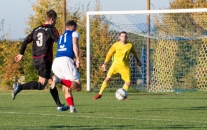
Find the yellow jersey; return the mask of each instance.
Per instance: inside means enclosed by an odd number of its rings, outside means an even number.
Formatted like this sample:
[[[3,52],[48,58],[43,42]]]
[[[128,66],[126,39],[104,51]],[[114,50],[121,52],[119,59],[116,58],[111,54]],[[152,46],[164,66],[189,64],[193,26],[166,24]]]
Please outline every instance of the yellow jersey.
[[[105,60],[105,62],[109,62],[109,61],[113,55],[113,64],[120,66],[129,66],[129,57],[130,53],[133,53],[133,55],[136,55],[136,52],[132,43],[127,42],[124,44],[123,44],[119,42],[115,42],[111,47],[109,50]]]

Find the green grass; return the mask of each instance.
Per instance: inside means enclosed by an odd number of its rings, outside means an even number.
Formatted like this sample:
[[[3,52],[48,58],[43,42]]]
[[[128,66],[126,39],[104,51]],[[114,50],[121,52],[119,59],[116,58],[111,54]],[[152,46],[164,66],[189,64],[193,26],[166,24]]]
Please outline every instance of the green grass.
[[[180,94],[172,93],[149,93],[147,92],[129,93],[129,101],[119,101],[115,99],[115,93],[109,92],[104,93],[101,99],[97,100],[92,99],[95,93],[79,92],[74,92],[74,97],[75,103],[78,113],[72,115],[69,111],[63,112],[58,112],[50,94],[48,89],[44,91],[23,91],[19,93],[14,101],[11,98],[11,91],[0,91],[0,129],[25,129],[23,130],[32,129],[40,130],[45,129],[58,129],[62,130],[73,129],[83,129],[100,130],[113,129],[136,130],[134,129],[150,130],[154,129],[161,130],[169,129],[176,130],[183,129],[187,130],[192,129],[207,130],[207,92],[188,92]],[[64,102],[63,92],[60,92],[61,101]]]

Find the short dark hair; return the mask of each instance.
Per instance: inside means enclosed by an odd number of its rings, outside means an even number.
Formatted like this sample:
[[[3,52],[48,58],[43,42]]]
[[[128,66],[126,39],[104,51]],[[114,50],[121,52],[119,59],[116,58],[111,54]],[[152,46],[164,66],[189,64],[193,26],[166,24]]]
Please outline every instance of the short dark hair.
[[[77,26],[77,24],[74,20],[70,20],[66,23],[66,27],[69,26]]]
[[[47,11],[45,18],[46,22],[47,21],[52,18],[53,20],[57,18],[57,14],[54,10],[50,9],[52,10]]]
[[[119,33],[119,36],[123,33],[127,35],[127,32],[123,31]]]

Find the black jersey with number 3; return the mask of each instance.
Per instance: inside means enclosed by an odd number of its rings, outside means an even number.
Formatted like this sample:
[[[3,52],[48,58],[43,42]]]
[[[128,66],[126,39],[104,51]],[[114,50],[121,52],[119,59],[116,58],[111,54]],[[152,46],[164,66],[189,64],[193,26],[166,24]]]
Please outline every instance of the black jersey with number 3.
[[[31,43],[33,40],[32,51],[33,58],[41,58],[46,56],[46,60],[52,61],[53,52],[52,51],[54,41],[57,41],[58,37],[59,39],[59,34],[57,30],[54,26],[50,25],[46,25],[44,24],[36,28],[25,38],[23,42],[19,53],[23,55],[26,48],[27,44]]]

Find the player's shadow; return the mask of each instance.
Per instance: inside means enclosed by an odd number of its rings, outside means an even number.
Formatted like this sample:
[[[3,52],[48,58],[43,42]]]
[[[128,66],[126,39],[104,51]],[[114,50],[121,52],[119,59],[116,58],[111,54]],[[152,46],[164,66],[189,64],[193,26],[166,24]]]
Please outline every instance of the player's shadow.
[[[162,111],[166,111],[173,110],[171,111],[185,110],[197,110],[195,111],[200,110],[207,110],[207,106],[201,106],[199,107],[192,107],[182,108],[178,107],[174,108],[159,108],[153,109],[139,110],[135,111],[135,112],[139,112],[148,111],[150,112],[155,111],[153,112]]]
[[[157,129],[159,130],[164,129],[162,130],[170,129],[174,129],[172,130],[179,129],[187,129],[185,130],[192,129],[206,129],[207,128],[205,125],[204,127],[200,126],[188,125],[168,125],[164,127],[159,127],[147,128],[150,129]]]
[[[7,107],[1,106],[0,109],[3,110],[13,110],[13,108],[11,107]]]
[[[207,110],[207,106],[202,106],[198,107],[194,107],[184,108],[186,110]]]
[[[105,126],[101,127],[100,125],[100,127],[96,126],[97,127],[91,126],[66,126],[60,125],[56,125],[54,126],[50,126],[49,130],[50,129],[84,129],[97,130],[104,129],[102,130],[111,129],[124,129],[131,128],[135,129],[133,125],[123,125],[109,126]]]
[[[55,108],[52,106],[35,106],[33,107],[42,108]]]

